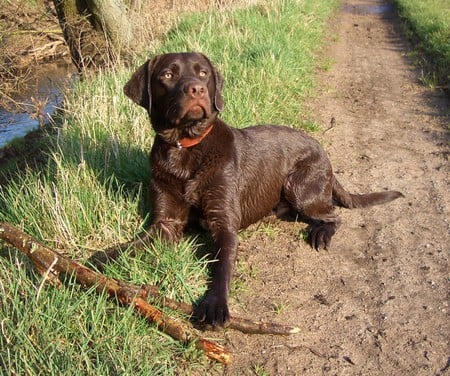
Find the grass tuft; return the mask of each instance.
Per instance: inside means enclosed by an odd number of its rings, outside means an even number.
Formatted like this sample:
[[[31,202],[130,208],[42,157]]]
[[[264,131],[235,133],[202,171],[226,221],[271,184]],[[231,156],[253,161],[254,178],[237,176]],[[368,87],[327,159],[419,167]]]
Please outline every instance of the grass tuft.
[[[447,0],[396,0],[400,15],[404,20],[409,35],[416,43],[417,50],[416,55],[416,61],[428,71],[424,76],[424,82],[434,87],[439,86],[450,90],[450,2]]]
[[[265,2],[248,8],[230,12],[215,12],[200,20],[200,14],[186,18],[168,35],[164,45],[160,52],[179,51],[198,51],[207,54],[217,66],[225,78],[224,99],[227,107],[223,115],[224,119],[237,128],[253,124],[270,123],[274,122],[299,127],[304,121],[304,109],[302,105],[306,97],[312,95],[314,88],[314,71],[319,63],[316,56],[316,46],[320,45],[326,20],[337,1],[320,2],[306,1],[285,0],[276,2]]]

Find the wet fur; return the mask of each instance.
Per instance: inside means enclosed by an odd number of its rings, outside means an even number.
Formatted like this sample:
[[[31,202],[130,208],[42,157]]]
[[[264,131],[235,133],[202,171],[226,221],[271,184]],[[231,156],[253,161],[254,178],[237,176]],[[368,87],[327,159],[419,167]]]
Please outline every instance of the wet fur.
[[[239,129],[232,128],[216,116],[223,108],[222,91],[222,78],[206,56],[196,53],[172,53],[158,56],[148,61],[136,71],[124,88],[126,95],[147,110],[157,135],[151,150],[153,221],[146,235],[132,242],[137,247],[151,241],[156,234],[171,242],[179,240],[192,214],[210,231],[217,248],[211,253],[219,261],[212,264],[212,278],[207,293],[195,312],[198,318],[214,325],[224,325],[229,317],[227,302],[228,292],[238,244],[237,232],[260,219],[275,209],[280,214],[293,212],[310,222],[310,243],[316,249],[327,248],[341,221],[334,211],[334,204],[349,208],[364,207],[391,201],[403,195],[399,192],[389,191],[358,195],[348,193],[336,179],[326,153],[318,142],[304,132],[283,126],[263,125]],[[177,141],[184,137],[196,138],[212,125],[212,130],[202,142],[190,148],[177,148]],[[198,73],[200,68],[207,71],[207,77]],[[120,247],[110,251],[112,258]],[[205,109],[202,116],[198,116],[202,105]]]

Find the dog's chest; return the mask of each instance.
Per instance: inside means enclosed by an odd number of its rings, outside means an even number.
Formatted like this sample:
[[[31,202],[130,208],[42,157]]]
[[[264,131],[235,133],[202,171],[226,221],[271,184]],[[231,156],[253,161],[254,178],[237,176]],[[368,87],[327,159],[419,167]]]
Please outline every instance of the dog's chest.
[[[153,155],[152,167],[154,171],[155,178],[166,182],[165,187],[169,190],[175,190],[182,195],[185,201],[191,205],[200,207],[201,199],[204,194],[205,187],[207,187],[209,179],[208,177],[214,169],[210,162],[207,158],[202,157],[202,154],[191,150],[171,148],[164,153]]]

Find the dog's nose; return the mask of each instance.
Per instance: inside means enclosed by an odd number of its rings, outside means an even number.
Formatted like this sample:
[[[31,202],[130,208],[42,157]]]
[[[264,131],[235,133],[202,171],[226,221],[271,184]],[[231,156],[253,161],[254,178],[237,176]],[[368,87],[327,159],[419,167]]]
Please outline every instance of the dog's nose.
[[[197,98],[203,98],[207,90],[205,86],[200,84],[192,84],[187,87],[187,91],[186,91],[189,96],[194,99]]]

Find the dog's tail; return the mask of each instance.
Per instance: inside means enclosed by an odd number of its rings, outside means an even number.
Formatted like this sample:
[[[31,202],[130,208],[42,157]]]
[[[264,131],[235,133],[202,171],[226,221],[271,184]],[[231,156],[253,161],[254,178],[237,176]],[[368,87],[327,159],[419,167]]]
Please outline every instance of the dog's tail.
[[[336,178],[337,177],[333,177],[333,188],[332,192],[334,201],[339,206],[351,209],[355,208],[359,208],[371,206],[386,203],[394,200],[400,197],[404,197],[403,193],[396,191],[390,191],[376,192],[365,194],[352,194],[346,191]]]

